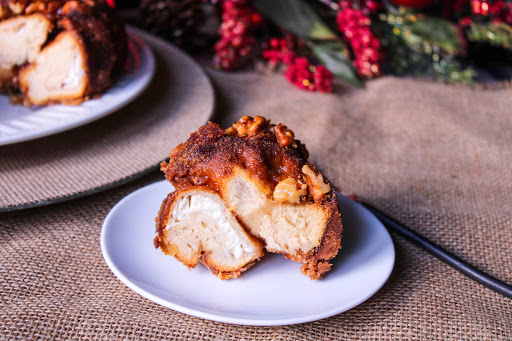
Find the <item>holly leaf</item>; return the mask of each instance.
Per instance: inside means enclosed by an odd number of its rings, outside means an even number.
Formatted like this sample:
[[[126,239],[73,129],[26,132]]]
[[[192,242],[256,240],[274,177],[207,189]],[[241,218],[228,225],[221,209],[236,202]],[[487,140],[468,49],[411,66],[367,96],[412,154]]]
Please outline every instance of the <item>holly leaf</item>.
[[[459,55],[464,54],[464,46],[465,46],[462,34],[454,24],[447,20],[439,17],[423,16],[421,19],[418,15],[416,21],[411,21],[408,25],[411,32],[412,33],[418,36],[425,42],[429,44],[437,44],[445,53],[452,55]]]
[[[309,42],[310,47],[315,55],[327,69],[328,69],[337,77],[345,82],[357,87],[362,88],[363,84],[357,75],[357,72],[352,62],[347,57],[345,48],[340,42],[332,41],[318,41],[314,42]]]
[[[328,40],[337,39],[337,37],[306,2],[302,0],[253,0],[252,4],[261,12],[263,16],[269,19],[279,26],[282,27],[300,37],[316,40]]]

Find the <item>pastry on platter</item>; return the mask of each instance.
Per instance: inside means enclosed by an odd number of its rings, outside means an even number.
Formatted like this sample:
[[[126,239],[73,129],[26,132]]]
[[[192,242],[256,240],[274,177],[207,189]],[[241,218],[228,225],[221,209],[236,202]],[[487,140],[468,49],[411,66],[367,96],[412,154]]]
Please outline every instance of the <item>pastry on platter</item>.
[[[294,261],[302,263],[301,272],[313,279],[319,279],[331,269],[331,262],[340,248],[342,225],[335,190],[312,163],[308,162],[308,152],[303,144],[294,138],[293,132],[281,124],[274,125],[262,117],[253,117],[244,116],[230,128],[223,130],[217,124],[209,123],[191,135],[187,141],[177,146],[170,154],[170,161],[162,163],[161,168],[167,179],[176,189],[163,203],[157,218],[157,235],[155,245],[192,268],[200,260],[215,273],[232,273],[231,277],[236,277],[263,255],[259,250],[260,242],[267,252],[279,253]],[[232,245],[232,234],[239,236],[236,249],[225,245]],[[214,254],[216,260],[234,258],[240,262],[210,261]],[[211,235],[216,235],[215,248],[210,241]],[[216,204],[204,204],[207,196]],[[182,225],[177,217],[187,220]],[[188,259],[185,253],[194,256]]]
[[[27,105],[43,105],[59,103],[70,104],[78,104],[92,97],[98,96],[110,87],[122,70],[127,51],[127,41],[124,26],[114,14],[111,8],[102,0],[0,0],[0,90],[22,98],[23,103]]]

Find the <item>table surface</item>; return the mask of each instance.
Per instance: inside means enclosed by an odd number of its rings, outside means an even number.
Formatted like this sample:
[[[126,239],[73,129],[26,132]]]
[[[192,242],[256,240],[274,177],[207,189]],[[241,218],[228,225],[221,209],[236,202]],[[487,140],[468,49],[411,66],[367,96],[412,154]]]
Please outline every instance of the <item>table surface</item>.
[[[512,91],[505,87],[493,90],[473,89],[405,78],[385,77],[368,82],[365,89],[355,89],[338,85],[333,94],[314,94],[295,89],[280,74],[244,72],[230,74],[207,70],[217,95],[213,120],[225,128],[243,115],[261,115],[289,126],[310,151],[310,159],[343,194],[356,194],[457,255],[505,282],[512,283],[512,146]],[[181,314],[146,300],[123,285],[110,271],[103,260],[99,240],[102,222],[109,211],[122,197],[145,185],[164,178],[158,170],[124,185],[82,198],[43,207],[0,214],[0,331],[4,339],[118,339],[291,340],[371,339],[382,340],[411,339],[453,339],[510,340],[512,336],[512,301],[467,278],[448,266],[396,236],[392,235],[396,249],[396,264],[390,279],[379,292],[362,304],[344,313],[319,321],[298,325],[274,327],[251,327],[217,323]],[[197,127],[206,122],[196,122]]]

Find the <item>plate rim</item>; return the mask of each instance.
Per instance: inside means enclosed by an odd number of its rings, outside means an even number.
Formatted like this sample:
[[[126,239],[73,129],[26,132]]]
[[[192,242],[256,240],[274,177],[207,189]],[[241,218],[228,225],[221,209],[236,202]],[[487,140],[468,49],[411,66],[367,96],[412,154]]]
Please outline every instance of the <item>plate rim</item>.
[[[143,75],[137,80],[142,80],[141,86],[137,88],[131,97],[117,103],[106,110],[97,113],[78,120],[70,121],[56,127],[52,127],[23,134],[17,137],[12,137],[5,140],[0,136],[0,147],[18,143],[30,141],[64,132],[82,126],[100,119],[109,115],[126,106],[139,97],[148,87],[154,77],[156,66],[155,56],[152,50],[133,27],[125,25],[128,41],[135,39],[141,48],[141,51],[147,59],[146,59],[149,71],[148,73]],[[116,83],[101,95],[108,94],[111,89],[115,88],[116,84]],[[116,82],[122,81],[122,78]]]
[[[146,191],[150,191],[154,188],[166,183],[171,186],[173,186],[165,180],[161,180],[140,188],[128,194],[115,204],[104,219],[101,229],[100,236],[100,244],[103,257],[108,267],[121,282],[136,293],[145,298],[153,302],[170,309],[189,315],[212,321],[230,324],[252,326],[272,326],[291,325],[311,322],[316,321],[336,315],[345,312],[366,301],[381,289],[387,282],[394,268],[396,259],[396,251],[393,241],[389,232],[384,226],[372,213],[357,202],[349,201],[364,212],[383,230],[390,243],[392,252],[390,265],[386,273],[375,288],[367,293],[360,301],[356,301],[341,308],[331,309],[327,311],[302,317],[275,319],[260,319],[240,318],[214,314],[189,308],[169,301],[158,296],[144,289],[133,282],[120,270],[112,259],[107,247],[106,237],[108,225],[115,215],[118,210],[129,200],[134,196]],[[338,197],[342,197],[346,200],[351,200],[337,191]]]

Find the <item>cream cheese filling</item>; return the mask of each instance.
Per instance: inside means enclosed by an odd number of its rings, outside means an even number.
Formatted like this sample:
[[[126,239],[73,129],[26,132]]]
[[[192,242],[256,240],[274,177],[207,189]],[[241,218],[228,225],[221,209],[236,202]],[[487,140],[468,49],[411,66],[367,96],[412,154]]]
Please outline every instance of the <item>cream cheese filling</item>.
[[[224,234],[226,242],[226,250],[236,259],[242,257],[245,252],[253,253],[255,251],[252,245],[245,243],[239,234],[239,232],[234,229],[227,216],[230,213],[215,200],[207,196],[195,194],[197,195],[188,195],[184,196],[176,203],[166,228],[167,229],[176,224],[190,214],[199,213],[207,216],[213,221],[219,232]]]
[[[73,89],[79,86],[82,82],[85,76],[85,72],[82,65],[82,60],[80,54],[80,52],[77,47],[74,47],[72,52],[73,54],[73,60],[69,67],[68,72],[66,77],[62,83],[63,87],[67,89]]]

